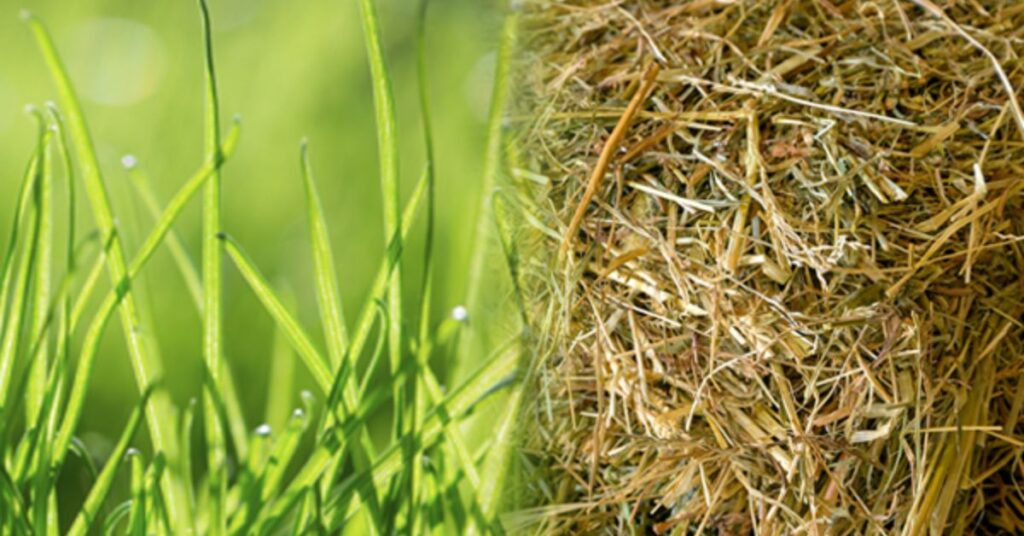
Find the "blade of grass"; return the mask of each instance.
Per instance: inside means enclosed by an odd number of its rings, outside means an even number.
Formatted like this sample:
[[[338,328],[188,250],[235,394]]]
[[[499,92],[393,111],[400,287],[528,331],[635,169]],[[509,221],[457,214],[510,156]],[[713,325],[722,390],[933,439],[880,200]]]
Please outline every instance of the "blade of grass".
[[[432,298],[433,262],[433,252],[436,180],[426,56],[426,22],[429,0],[421,0],[417,20],[417,80],[423,140],[426,160],[427,204],[424,256],[424,268],[419,311],[420,320],[417,347],[418,356],[413,365],[411,388],[412,407],[411,411],[409,433],[414,436],[418,434],[419,416],[425,413],[426,400],[424,396],[418,392],[419,379],[415,367],[429,368],[430,311]],[[416,484],[422,479],[422,465],[417,463],[410,463],[407,476],[408,488],[406,492],[410,517],[408,530],[412,533],[418,533],[418,517],[420,494]],[[409,451],[406,459],[415,460],[421,456],[418,451]]]
[[[67,224],[65,239],[65,272],[60,291],[62,307],[59,328],[59,344],[47,383],[47,388],[41,410],[46,416],[45,431],[41,434],[36,466],[33,470],[36,475],[36,495],[41,501],[43,494],[47,495],[46,518],[46,534],[56,535],[59,530],[56,476],[48,467],[52,456],[53,440],[57,431],[67,372],[67,364],[71,355],[73,340],[71,330],[72,297],[70,287],[77,270],[76,240],[77,236],[76,226],[77,208],[74,166],[71,157],[64,120],[55,103],[47,102],[47,107],[57,148],[64,173],[64,181]]]
[[[185,245],[179,233],[172,229],[165,240],[169,251],[185,283],[197,311],[202,312],[204,301],[201,278]],[[152,187],[152,183],[136,157],[131,155],[125,155],[122,159],[122,163],[128,173],[135,191],[148,213],[155,219],[159,217],[161,211],[159,203]]]
[[[398,236],[401,242],[401,215],[399,209],[399,173],[395,110],[390,72],[387,68],[382,47],[378,16],[374,0],[360,0],[361,19],[373,86],[380,167],[380,178],[383,197],[385,237]],[[403,325],[401,287],[401,263],[393,268],[388,286],[389,332],[389,359],[392,375],[398,374],[402,366]],[[394,393],[394,415],[393,438],[399,437],[404,430],[403,415],[406,407],[404,388]],[[401,250],[401,243],[395,249]]]
[[[6,414],[14,412],[16,407],[25,400],[21,397],[11,400],[9,406],[6,397],[9,391],[25,394],[25,385],[11,389],[11,381],[17,358],[22,349],[24,335],[32,315],[32,286],[40,237],[40,215],[34,211],[30,216],[32,229],[30,239],[22,245],[22,250],[15,277],[14,294],[11,299],[10,310],[11,316],[6,325],[0,345],[0,374],[0,390],[3,394],[0,398],[0,403],[5,404],[0,409],[0,415],[10,419]],[[38,195],[36,195],[36,207],[38,209]]]
[[[247,428],[238,395],[234,377],[226,360],[221,360],[221,396],[224,402],[229,433],[240,458],[244,458],[248,453],[247,436]],[[165,239],[168,248],[178,270],[185,282],[194,306],[199,316],[203,318],[204,298],[200,276],[180,236],[175,230],[171,229]],[[158,220],[161,213],[160,205],[153,190],[151,182],[136,158],[129,155],[122,158],[122,162],[128,170],[135,191],[154,220]]]
[[[145,527],[150,527],[149,531],[153,528],[160,527],[159,523],[163,521],[160,515],[159,487],[159,483],[166,465],[165,460],[162,453],[156,453],[153,460],[150,464],[146,471],[144,480],[143,499],[145,503],[146,519]],[[144,536],[153,532],[146,532],[145,529],[141,534]]]
[[[364,428],[366,420],[381,405],[386,401],[393,390],[393,386],[389,384],[376,389],[370,396],[362,399],[362,403],[348,416],[335,414],[334,425],[322,433],[316,448],[272,506],[261,511],[255,521],[257,528],[254,533],[261,534],[272,533],[275,528],[292,509],[296,507],[303,494],[312,488],[330,466],[337,461],[338,457],[344,456],[346,446],[350,444],[358,448],[358,441],[347,441],[356,436],[359,430]],[[339,394],[340,381],[336,381],[332,390],[335,399]],[[405,381],[404,373],[392,378],[391,383]],[[371,516],[371,523],[380,523],[381,519]],[[376,493],[372,490],[364,495],[372,498]],[[334,405],[329,401],[328,407]],[[366,504],[374,505],[373,501]]]
[[[260,512],[260,506],[268,503],[279,486],[287,469],[299,447],[301,436],[308,426],[308,419],[304,413],[298,410],[293,412],[282,433],[275,439],[266,463],[262,465],[262,469],[248,485],[242,489],[239,507],[232,515],[230,530],[232,534],[247,534],[251,525],[255,522]]]
[[[28,12],[23,15],[32,30],[56,86],[61,107],[68,112],[67,123],[72,141],[75,148],[96,225],[104,236],[114,236],[107,258],[108,273],[113,286],[120,285],[128,270],[121,244],[113,232],[115,222],[98,160],[82,109],[69,78],[49,34],[40,21]],[[150,436],[155,449],[165,452],[170,466],[177,468],[180,464],[176,427],[176,413],[169,396],[166,392],[158,392],[149,397],[147,412]],[[139,321],[135,304],[130,292],[126,292],[120,308],[122,327],[129,351],[133,371],[140,391],[145,391],[162,372],[160,363],[154,361],[135,334]],[[177,477],[177,471],[168,471],[163,483],[172,521],[179,523],[191,518],[191,511],[181,481]]]
[[[221,233],[221,238],[224,243],[224,248],[238,270],[267,311],[288,337],[292,345],[323,392],[329,392],[331,375],[326,361],[305,331],[284,306],[260,271],[235,241],[225,233]]]
[[[130,449],[127,454],[131,467],[131,480],[130,484],[132,500],[132,505],[128,523],[129,529],[128,533],[134,536],[145,536],[146,507],[145,500],[145,466],[140,452]]]
[[[474,527],[483,533],[488,533],[501,529],[499,517],[501,502],[505,497],[505,491],[515,445],[514,436],[523,402],[524,385],[530,385],[529,381],[522,381],[513,387],[503,407],[498,421],[501,425],[493,437],[493,447],[488,450],[483,465],[484,473],[478,495],[485,526]],[[516,300],[522,334],[518,347],[518,354],[514,357],[522,364],[528,348],[528,326],[525,302],[519,280],[520,267],[517,242],[510,224],[512,217],[502,201],[505,198],[502,191],[496,192],[492,203],[498,235]]]
[[[25,321],[25,310],[28,304],[25,296],[27,279],[27,273],[24,266],[27,256],[21,259],[21,270],[14,269],[18,249],[28,251],[34,243],[34,239],[27,243],[29,248],[22,241],[20,226],[24,218],[31,217],[31,232],[33,236],[38,234],[37,219],[30,211],[30,206],[37,205],[38,199],[37,185],[40,179],[42,164],[41,154],[45,135],[45,131],[40,124],[37,146],[23,179],[12,234],[4,260],[2,289],[0,289],[0,315],[3,319],[0,340],[0,417],[7,418],[7,403],[13,374],[18,343]],[[14,296],[9,296],[13,289]]]
[[[308,222],[314,256],[315,278],[322,326],[326,336],[332,368],[342,382],[335,384],[335,389],[343,389],[349,382],[350,375],[355,368],[357,355],[347,352],[348,338],[344,322],[343,311],[337,287],[338,278],[334,264],[329,235],[321,203],[318,194],[309,159],[308,144],[304,141],[301,148],[301,166],[307,200]],[[334,475],[340,468],[343,459],[339,458],[337,463],[327,471],[327,475]],[[357,466],[365,465],[364,455],[361,451],[353,460]],[[360,439],[363,445],[371,445],[369,436],[363,432]],[[346,413],[352,411],[352,405],[347,405]],[[333,409],[335,402],[329,402],[328,407]],[[324,483],[329,482],[332,478],[324,478]],[[371,501],[377,502],[374,496]]]
[[[419,435],[403,437],[400,441],[412,441],[424,445],[431,445],[437,442],[457,420],[461,419],[480,402],[498,391],[507,384],[508,379],[518,367],[514,359],[507,359],[508,345],[503,345],[491,356],[458,387],[448,393],[443,402],[434,407],[427,416]],[[382,453],[375,462],[371,470],[353,475],[332,490],[328,507],[329,530],[337,530],[339,525],[347,518],[347,514],[336,507],[340,504],[345,504],[345,498],[352,492],[364,486],[384,484],[398,472],[406,462],[403,456],[403,445],[398,441]],[[440,416],[446,413],[457,417],[446,423]]]
[[[482,314],[482,294],[485,282],[484,273],[488,253],[493,244],[490,232],[493,220],[492,193],[497,185],[502,163],[502,153],[504,144],[503,125],[509,94],[509,76],[512,52],[518,30],[518,14],[513,12],[505,16],[497,55],[486,139],[486,147],[481,188],[480,205],[474,218],[469,221],[476,221],[467,283],[465,305],[471,316]],[[457,371],[462,364],[470,361],[470,354],[481,349],[473,345],[475,340],[487,336],[479,330],[474,330],[472,336],[464,338],[452,370]]]
[[[34,187],[36,178],[36,168],[38,164],[38,149],[32,156],[23,175],[15,206],[16,210],[10,225],[11,232],[5,253],[3,262],[0,266],[0,327],[5,327],[7,320],[6,312],[13,274],[13,263],[21,237],[21,226],[32,201],[30,195]],[[41,143],[42,132],[40,130],[38,143]]]
[[[195,504],[194,490],[195,490],[192,465],[192,441],[197,401],[193,397],[183,410],[180,426],[181,431],[180,436],[183,463],[181,468],[183,481],[185,482],[188,495],[188,500],[190,504]]]
[[[69,326],[69,331],[74,331],[79,324],[88,307],[90,298],[102,276],[107,261],[106,256],[111,243],[110,237],[107,237],[92,264],[75,300],[71,310],[71,314]]]
[[[289,408],[291,404],[294,382],[295,361],[293,351],[289,346],[285,335],[279,326],[275,326],[272,345],[267,398],[266,397],[265,422],[273,429],[281,429],[287,421]]]
[[[93,362],[99,347],[100,338],[110,317],[121,301],[132,280],[155,252],[188,202],[203,185],[213,169],[219,166],[221,162],[207,162],[182,187],[168,204],[154,228],[146,238],[123,279],[107,295],[86,331],[77,369],[73,380],[63,420],[55,442],[54,465],[58,466],[62,463],[80,416],[92,371]],[[237,143],[239,130],[236,125],[224,142],[224,156],[232,154]],[[175,466],[176,478],[181,478],[183,465]],[[190,504],[188,490],[182,500]],[[176,510],[167,512],[172,516]],[[170,456],[167,464],[170,468]],[[176,444],[174,451],[178,452]]]
[[[107,536],[113,536],[116,534],[123,534],[123,532],[116,532],[117,525],[127,518],[131,510],[132,504],[132,500],[127,500],[114,507],[106,517],[102,529],[102,533]]]
[[[337,277],[328,229],[326,223],[323,208],[315,183],[309,157],[308,143],[304,140],[301,146],[301,167],[307,203],[308,224],[313,253],[318,304],[328,349],[328,355],[333,370],[339,367],[347,349],[348,337],[345,325],[342,305],[338,289]]]
[[[222,234],[225,245],[225,249],[239,271],[250,287],[280,328],[288,337],[293,347],[304,362],[323,392],[332,393],[332,378],[325,360],[301,326],[283,305],[281,301],[270,287],[265,278],[241,249],[229,236]],[[343,385],[345,368],[338,368],[339,380],[333,385]]]
[[[68,536],[82,536],[88,533],[90,525],[95,521],[112,485],[118,469],[142,420],[143,410],[149,398],[155,390],[151,388],[146,391],[137,406],[133,411],[115,447],[88,494],[71,527],[68,532]]]
[[[221,363],[223,356],[222,244],[218,237],[221,232],[221,182],[219,169],[214,169],[205,186],[203,207],[202,242],[202,276],[204,292],[203,325],[203,353],[206,364],[208,381],[204,386],[204,424],[206,435],[208,474],[210,489],[207,531],[214,536],[226,533],[225,497],[227,484],[225,439],[214,397],[221,392]],[[205,161],[220,161],[219,103],[213,53],[212,24],[206,0],[198,0],[202,23],[205,60]]]
[[[44,138],[40,158],[40,169],[36,186],[38,235],[37,258],[33,273],[34,278],[33,285],[34,302],[31,307],[34,313],[31,320],[30,341],[39,341],[29,365],[25,405],[26,422],[33,423],[37,421],[44,394],[49,356],[49,339],[46,335],[48,329],[50,308],[53,240],[54,236],[52,210],[52,161],[51,140],[54,132],[50,130]],[[40,124],[46,123],[40,113]]]
[[[265,279],[247,258],[239,247],[228,240],[224,248],[241,271],[243,265],[249,275],[243,274],[249,284],[259,289],[257,296],[262,300],[267,299],[264,305],[287,336],[293,348],[313,375],[323,392],[329,392],[330,378],[323,358],[293,316],[281,305],[281,301],[271,289]],[[354,337],[347,351],[356,356],[360,354],[372,330],[374,309],[373,303],[384,296],[394,260],[386,257],[379,268],[375,278],[366,304],[361,312]],[[404,222],[409,222],[415,214],[424,191],[425,181],[421,180],[406,206]],[[347,389],[345,401],[351,407],[356,406],[356,391],[354,385],[351,390]],[[411,224],[405,224],[402,229],[403,237],[409,232]]]
[[[0,497],[4,497],[2,504],[0,522],[5,534],[32,534],[32,528],[27,515],[26,509],[22,503],[22,499],[16,486],[2,464],[0,464]]]

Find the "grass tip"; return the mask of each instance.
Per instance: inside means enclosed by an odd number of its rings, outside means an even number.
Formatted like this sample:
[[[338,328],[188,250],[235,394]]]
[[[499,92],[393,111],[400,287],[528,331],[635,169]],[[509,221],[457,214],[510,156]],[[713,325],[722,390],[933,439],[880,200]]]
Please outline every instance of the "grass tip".
[[[132,457],[141,455],[141,453],[138,449],[134,447],[130,447],[125,451],[125,455],[126,459]]]
[[[254,431],[255,435],[259,437],[268,437],[272,434],[272,429],[270,425],[265,423],[258,426]]]
[[[121,163],[125,170],[131,170],[135,169],[138,165],[138,161],[137,157],[131,154],[127,154],[121,157]]]

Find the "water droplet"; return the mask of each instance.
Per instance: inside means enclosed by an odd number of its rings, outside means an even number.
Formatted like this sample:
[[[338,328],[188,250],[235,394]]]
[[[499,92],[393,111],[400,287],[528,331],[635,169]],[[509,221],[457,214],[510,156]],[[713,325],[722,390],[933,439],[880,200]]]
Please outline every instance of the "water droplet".
[[[263,437],[269,437],[272,432],[271,426],[267,422],[257,427],[254,432],[256,436]]]
[[[136,168],[138,164],[138,160],[135,156],[130,154],[125,154],[121,159],[121,163],[123,167],[127,170],[131,170]]]
[[[453,319],[459,322],[465,322],[468,320],[469,316],[468,310],[465,306],[459,305],[452,309],[451,315]]]

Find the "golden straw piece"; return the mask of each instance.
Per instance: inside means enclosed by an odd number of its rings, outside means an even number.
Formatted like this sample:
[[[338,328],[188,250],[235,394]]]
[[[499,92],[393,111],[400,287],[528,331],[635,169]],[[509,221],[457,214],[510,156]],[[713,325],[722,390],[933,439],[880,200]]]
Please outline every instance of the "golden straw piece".
[[[656,78],[660,70],[656,63],[651,65],[644,77],[643,82],[633,97],[605,144],[592,174],[589,179],[586,189],[567,230],[559,252],[559,258],[564,257],[570,247],[575,236],[579,229],[588,206],[596,192],[615,152],[634,118],[654,86]]]

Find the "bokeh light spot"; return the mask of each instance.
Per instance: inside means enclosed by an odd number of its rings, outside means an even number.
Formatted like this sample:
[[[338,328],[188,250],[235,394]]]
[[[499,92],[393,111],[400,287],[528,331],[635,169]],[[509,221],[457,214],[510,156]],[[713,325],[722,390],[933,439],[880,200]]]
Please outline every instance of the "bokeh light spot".
[[[89,20],[78,25],[71,34],[71,46],[67,49],[69,53],[69,65],[82,97],[94,102],[110,106],[127,106],[140,102],[154,93],[160,85],[164,73],[165,49],[161,39],[150,27],[133,20],[113,18],[100,18]]]

